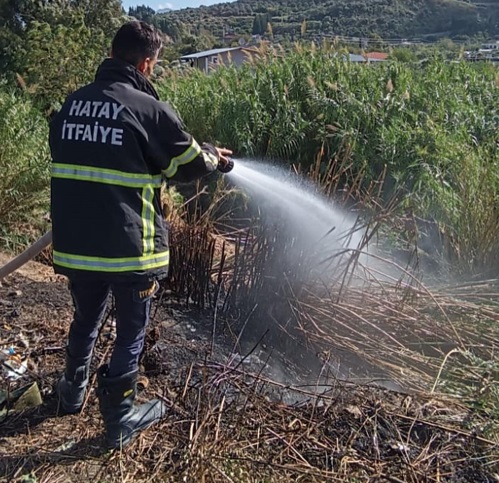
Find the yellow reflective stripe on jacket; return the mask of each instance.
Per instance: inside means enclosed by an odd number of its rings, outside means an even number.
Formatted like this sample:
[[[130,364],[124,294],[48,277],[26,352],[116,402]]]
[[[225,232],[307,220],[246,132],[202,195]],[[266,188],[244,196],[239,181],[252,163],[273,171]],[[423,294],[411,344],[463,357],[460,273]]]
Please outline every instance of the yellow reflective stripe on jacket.
[[[205,160],[206,163],[210,163],[213,167],[215,169],[217,169],[219,162],[219,161],[216,156],[215,156],[211,153],[207,152],[203,152],[203,156]]]
[[[151,186],[156,187],[160,187],[162,182],[162,175],[152,175],[140,173],[131,173],[110,169],[68,164],[52,163],[52,177],[56,178],[95,182],[134,188],[139,188]]]
[[[143,241],[143,255],[148,255],[154,253],[154,243],[155,229],[154,218],[155,212],[153,203],[154,193],[154,189],[149,186],[142,189],[142,211]]]
[[[114,258],[94,257],[70,254],[60,252],[53,250],[53,257],[54,264],[64,267],[72,269],[102,272],[122,272],[147,270],[157,268],[168,265],[169,261],[169,251],[155,254],[145,255],[140,257],[118,258]]]
[[[192,161],[202,153],[201,149],[197,142],[193,139],[190,147],[179,156],[172,158],[169,167],[163,171],[164,175],[169,178],[173,177],[176,173],[179,166],[187,164]]]

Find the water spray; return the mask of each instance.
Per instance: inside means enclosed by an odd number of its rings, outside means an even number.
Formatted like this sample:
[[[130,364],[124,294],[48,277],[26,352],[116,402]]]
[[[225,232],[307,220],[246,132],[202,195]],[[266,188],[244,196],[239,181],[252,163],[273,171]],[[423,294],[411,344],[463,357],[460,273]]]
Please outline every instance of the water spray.
[[[352,216],[318,193],[316,188],[302,178],[296,176],[282,168],[251,160],[238,160],[236,168],[232,165],[228,172],[228,179],[248,193],[262,206],[267,213],[277,213],[285,220],[290,236],[300,241],[301,247],[309,252],[316,252],[315,262],[319,263],[334,252],[345,251],[357,249],[363,235],[356,231],[356,217]]]

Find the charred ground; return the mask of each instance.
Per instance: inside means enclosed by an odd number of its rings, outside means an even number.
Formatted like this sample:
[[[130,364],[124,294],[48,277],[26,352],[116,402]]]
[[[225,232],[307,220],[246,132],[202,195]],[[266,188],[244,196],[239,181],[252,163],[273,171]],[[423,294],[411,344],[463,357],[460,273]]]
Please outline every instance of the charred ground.
[[[42,406],[9,415],[0,425],[0,481],[28,482],[105,481],[241,481],[380,481],[439,482],[497,481],[497,446],[480,433],[488,421],[485,415],[447,397],[413,392],[405,394],[369,386],[360,386],[338,381],[316,395],[311,387],[292,387],[272,380],[265,373],[264,365],[235,358],[228,340],[222,336],[214,346],[204,330],[201,314],[165,303],[170,295],[164,293],[161,306],[156,310],[147,337],[147,347],[142,363],[144,376],[141,397],[161,397],[170,407],[168,418],[144,433],[125,451],[107,452],[103,450],[102,425],[94,392],[90,391],[82,413],[74,416],[57,417],[57,401],[51,390],[63,367],[64,343],[72,309],[65,280],[53,275],[50,268],[31,262],[23,271],[9,277],[0,288],[0,327],[2,343],[15,343],[28,362],[29,370],[22,379],[6,385],[10,388],[36,381],[44,399]],[[108,323],[101,332],[92,369],[105,360],[112,345],[112,326]]]

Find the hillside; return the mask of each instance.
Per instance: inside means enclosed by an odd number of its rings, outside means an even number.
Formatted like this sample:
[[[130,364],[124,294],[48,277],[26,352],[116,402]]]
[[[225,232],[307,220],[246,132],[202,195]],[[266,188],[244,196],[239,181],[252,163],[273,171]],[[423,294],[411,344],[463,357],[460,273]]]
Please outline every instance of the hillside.
[[[286,37],[291,39],[306,38],[316,38],[321,35],[368,36],[378,35],[384,38],[409,38],[435,36],[472,36],[480,33],[485,36],[492,36],[499,33],[499,3],[455,0],[251,0],[238,0],[234,2],[198,8],[188,8],[160,15],[162,28],[176,39],[180,33],[194,35],[207,33],[219,38],[228,33],[236,35],[252,34],[264,34],[270,24],[273,37]]]

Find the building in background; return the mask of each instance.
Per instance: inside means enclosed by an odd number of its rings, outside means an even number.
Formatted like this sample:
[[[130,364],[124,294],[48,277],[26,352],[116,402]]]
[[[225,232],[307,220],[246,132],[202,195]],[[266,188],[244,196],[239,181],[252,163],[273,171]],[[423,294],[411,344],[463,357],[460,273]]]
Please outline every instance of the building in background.
[[[182,56],[180,59],[182,63],[186,63],[193,68],[197,68],[207,73],[220,67],[229,65],[240,66],[251,58],[257,53],[257,49],[252,47],[242,47],[222,48],[209,50]]]

